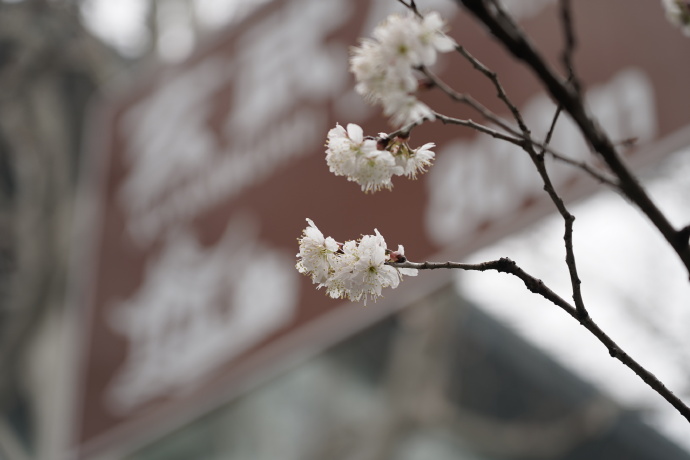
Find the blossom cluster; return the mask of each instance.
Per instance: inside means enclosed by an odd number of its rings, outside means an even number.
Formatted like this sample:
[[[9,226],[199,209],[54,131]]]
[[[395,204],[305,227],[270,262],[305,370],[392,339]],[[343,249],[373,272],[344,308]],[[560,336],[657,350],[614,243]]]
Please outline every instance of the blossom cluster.
[[[375,229],[375,235],[366,235],[357,241],[348,241],[343,244],[337,243],[333,238],[324,236],[311,219],[307,219],[308,225],[303,231],[302,237],[298,239],[299,245],[298,261],[296,267],[300,273],[308,275],[319,288],[325,287],[328,295],[333,298],[347,298],[353,301],[363,300],[365,305],[369,298],[376,299],[381,296],[382,289],[387,287],[396,288],[404,275],[417,276],[417,270],[394,267],[386,263],[404,261],[404,249],[401,245],[396,252],[389,251],[382,235]]]
[[[389,139],[387,135],[382,132],[377,139],[365,137],[362,128],[355,124],[348,124],[346,129],[339,125],[329,131],[327,140],[326,159],[330,171],[336,175],[346,176],[349,180],[358,183],[364,192],[377,191],[383,188],[391,189],[393,175],[402,175],[412,178],[416,178],[417,174],[422,173],[430,166],[435,155],[430,149],[434,147],[434,143],[428,143],[416,149],[411,149],[405,139],[397,138]]]
[[[667,18],[674,24],[679,27],[686,36],[690,36],[690,0],[662,0],[662,4],[665,9]]]
[[[392,15],[374,29],[373,39],[364,39],[359,47],[353,48],[350,64],[350,69],[357,81],[356,91],[372,103],[382,104],[385,116],[391,116],[391,122],[398,127],[424,118],[433,119],[435,114],[428,106],[418,100],[415,95],[419,85],[415,71],[422,66],[429,66],[435,63],[438,52],[447,52],[455,49],[456,43],[443,32],[444,22],[437,12],[429,13],[421,19],[410,12],[406,15]]]

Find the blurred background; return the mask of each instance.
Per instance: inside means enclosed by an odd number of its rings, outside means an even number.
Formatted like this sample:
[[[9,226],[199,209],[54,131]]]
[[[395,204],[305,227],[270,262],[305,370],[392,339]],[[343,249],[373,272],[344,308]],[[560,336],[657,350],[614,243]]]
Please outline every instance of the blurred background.
[[[368,106],[355,93],[347,67],[348,49],[391,12],[404,10],[395,0],[0,0],[0,459],[182,460],[187,459],[631,459],[690,459],[690,429],[686,420],[616,360],[574,320],[509,277],[491,273],[422,273],[367,307],[327,298],[294,270],[296,241],[309,216],[327,234],[341,241],[380,230],[391,248],[403,243],[411,260],[479,262],[507,256],[567,298],[570,291],[562,241],[563,225],[544,196],[528,159],[509,147],[467,131],[431,124],[415,130],[411,145],[436,142],[437,163],[420,181],[396,181],[394,191],[365,196],[355,184],[329,174],[322,157],[325,133],[337,123],[358,122],[368,135],[391,130],[377,108]],[[573,1],[579,44],[575,63],[587,91],[587,101],[673,223],[680,228],[690,222],[690,107],[684,97],[690,72],[690,41],[666,22],[658,2]],[[690,291],[682,265],[640,213],[618,196],[562,164],[549,164],[555,183],[576,214],[575,243],[584,297],[593,318],[626,350],[681,398],[690,402]],[[505,87],[538,136],[546,133],[555,107],[528,72],[523,71],[451,0],[418,0],[420,10],[438,9],[450,24],[450,35],[502,76]],[[556,0],[504,0],[504,5],[529,32],[542,52],[556,65],[563,46]],[[457,56],[445,56],[435,69],[449,83],[507,117],[488,82]],[[554,133],[553,146],[574,158],[597,164],[565,116]],[[424,101],[450,116],[480,118],[430,90]]]

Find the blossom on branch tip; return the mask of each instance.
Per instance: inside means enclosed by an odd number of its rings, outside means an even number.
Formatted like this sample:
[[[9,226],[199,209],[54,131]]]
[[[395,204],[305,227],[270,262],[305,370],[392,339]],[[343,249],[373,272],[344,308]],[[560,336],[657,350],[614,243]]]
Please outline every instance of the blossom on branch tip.
[[[436,12],[431,12],[421,19],[411,13],[404,15],[391,15],[373,30],[374,39],[363,39],[358,47],[354,47],[350,61],[350,68],[357,82],[355,90],[371,103],[382,105],[385,115],[390,117],[394,126],[401,126],[418,120],[423,117],[434,119],[434,114],[426,105],[416,99],[415,94],[419,86],[417,75],[420,66],[430,66],[435,63],[438,52],[447,52],[455,49],[456,43],[443,32],[445,25],[440,15]]]
[[[414,179],[416,178],[417,174],[426,172],[426,171],[431,164],[435,156],[434,152],[429,149],[435,147],[435,143],[428,143],[414,150],[409,149],[405,143],[403,149],[402,147],[401,152],[396,158],[396,160],[403,169],[403,174],[408,177]]]
[[[408,145],[406,139],[400,138],[389,139],[385,133],[381,133],[378,138],[365,137],[361,127],[352,123],[347,125],[347,130],[338,124],[328,132],[326,146],[326,161],[331,172],[337,175],[347,177],[349,181],[357,182],[364,192],[374,192],[385,188],[390,190],[393,185],[391,177],[404,175],[414,179],[418,173],[424,172],[430,166],[435,154],[430,149],[434,147],[434,143],[428,143],[417,149],[411,149]]]
[[[686,36],[690,36],[690,0],[662,0],[662,4],[665,10],[667,18],[675,25],[679,27]]]
[[[339,246],[331,237],[325,238],[311,220],[307,219],[309,225],[303,232],[303,236],[299,240],[300,251],[297,255],[299,259],[296,266],[299,272],[310,276],[314,283],[326,288],[326,293],[333,298],[346,298],[352,301],[363,301],[365,305],[369,299],[375,300],[382,295],[382,289],[389,287],[396,288],[399,284],[403,275],[416,276],[418,270],[393,267],[387,263],[400,261],[404,256],[404,249],[401,245],[396,252],[389,251],[382,235],[375,229],[375,235],[365,235],[359,241],[350,240]],[[329,241],[335,244],[336,252],[328,248]]]
[[[383,188],[392,189],[391,177],[403,171],[396,165],[395,160],[391,153],[386,150],[377,150],[377,140],[364,138],[362,128],[355,124],[348,124],[346,131],[340,124],[329,131],[327,141],[326,160],[331,172],[337,175],[345,176],[351,181],[358,183],[364,192],[377,191]]]

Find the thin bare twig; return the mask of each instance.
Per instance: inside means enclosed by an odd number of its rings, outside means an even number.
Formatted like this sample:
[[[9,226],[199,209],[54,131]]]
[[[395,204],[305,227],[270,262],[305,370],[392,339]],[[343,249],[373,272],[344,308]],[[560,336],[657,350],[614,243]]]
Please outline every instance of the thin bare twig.
[[[545,153],[547,145],[549,145],[556,127],[559,118],[562,111],[562,107],[558,106],[554,114],[549,128],[546,135],[544,143],[546,145],[542,149],[541,154]]]
[[[506,141],[520,147],[522,146],[523,140],[518,137],[513,137],[469,119],[461,119],[450,117],[434,111],[434,117],[443,123],[457,125],[467,127],[486,134],[492,137]],[[424,117],[386,135],[385,138],[389,140],[398,137],[408,137],[415,128],[427,122],[434,121],[429,118]]]
[[[418,68],[425,76],[431,85],[438,88],[453,100],[467,105],[482,115],[486,119],[492,122],[514,136],[520,136],[520,134],[506,121],[499,117],[483,105],[477,101],[469,94],[457,92],[434,74],[427,68],[422,66]]]
[[[498,78],[496,72],[492,71],[472,55],[462,46],[458,45],[456,49],[459,53],[469,61],[474,68],[486,76],[493,84],[497,92],[497,96],[506,106],[510,111],[522,132],[528,136],[530,132],[525,123],[520,112],[514,103],[509,98]]]
[[[582,317],[589,316],[584,303],[581,291],[581,281],[578,274],[573,244],[573,228],[575,217],[568,210],[559,194],[555,190],[545,165],[544,156],[545,150],[551,139],[561,112],[560,105],[555,112],[550,126],[545,139],[545,147],[538,153],[534,151],[532,145],[527,145],[525,149],[533,161],[538,172],[542,178],[544,185],[544,189],[549,195],[552,201],[561,215],[564,221],[564,241],[566,253],[566,262],[571,282],[572,294],[578,314]]]
[[[581,170],[589,175],[601,183],[607,185],[615,190],[619,190],[619,184],[614,177],[610,177],[603,174],[602,172],[598,171],[585,162],[575,160],[560,153],[555,151],[549,147],[534,141],[535,146],[543,150],[555,159],[564,163],[568,164]]]
[[[547,286],[540,279],[536,278],[525,271],[509,258],[503,258],[496,260],[475,264],[449,262],[426,262],[420,263],[408,262],[391,263],[390,265],[399,268],[411,268],[421,270],[448,269],[458,269],[472,271],[487,271],[494,270],[498,272],[513,275],[522,281],[530,292],[537,294],[559,307],[576,320],[598,339],[607,349],[610,356],[616,359],[629,368],[636,374],[649,386],[674,407],[684,417],[690,422],[690,408],[670,390],[653,374],[641,365],[629,355],[595,323],[589,315],[583,317],[578,311],[577,307],[572,305],[557,294]]]
[[[575,218],[568,210],[563,200],[555,189],[546,168],[543,154],[535,153],[531,145],[527,145],[525,149],[528,153],[541,177],[544,184],[544,189],[551,199],[564,221],[565,230],[564,235],[564,241],[566,252],[566,262],[571,282],[573,299],[579,316],[584,318],[589,316],[584,304],[581,292],[581,281],[578,275],[573,246],[573,226]]]
[[[513,137],[481,124],[477,123],[470,119],[459,119],[443,115],[437,112],[434,112],[435,117],[445,124],[453,124],[468,127],[498,139],[506,141],[522,148],[525,141],[519,137]]]
[[[411,133],[416,127],[421,125],[427,122],[434,121],[427,117],[423,117],[402,127],[397,130],[387,134],[385,138],[390,140],[396,137],[401,137],[405,138],[409,137]]]

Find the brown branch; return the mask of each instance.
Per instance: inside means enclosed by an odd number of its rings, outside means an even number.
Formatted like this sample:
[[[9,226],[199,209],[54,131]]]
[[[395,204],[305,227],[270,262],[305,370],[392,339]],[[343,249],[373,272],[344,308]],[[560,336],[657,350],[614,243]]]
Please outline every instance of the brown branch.
[[[552,149],[547,145],[538,143],[533,141],[534,146],[537,147],[547,153],[552,157],[557,160],[570,165],[579,169],[586,173],[601,183],[607,185],[616,191],[620,189],[618,182],[612,177],[608,177],[585,162],[578,161],[568,157]]]
[[[408,138],[413,130],[417,127],[427,122],[433,121],[431,118],[423,117],[402,127],[397,130],[387,134],[385,137],[385,140],[389,140],[397,137]]]
[[[642,380],[675,408],[684,418],[690,422],[690,408],[670,390],[653,374],[641,365],[629,355],[595,323],[589,315],[582,317],[577,308],[566,301],[547,286],[540,280],[527,273],[512,260],[506,257],[496,260],[475,264],[448,262],[439,263],[431,262],[415,263],[410,261],[390,264],[391,266],[399,268],[411,268],[421,270],[448,269],[458,269],[472,271],[487,271],[491,270],[512,275],[522,280],[528,290],[533,293],[539,295],[559,307],[576,320],[599,340],[607,349],[610,356],[618,360],[639,376]]]
[[[533,145],[527,143],[524,148],[532,160],[544,184],[544,189],[551,199],[564,221],[564,241],[566,253],[566,263],[571,281],[572,293],[576,308],[580,317],[587,317],[588,313],[584,304],[581,291],[581,281],[578,274],[573,245],[573,226],[575,218],[567,209],[563,200],[556,191],[546,168],[544,158],[544,154],[547,146],[551,139],[562,109],[558,107],[554,115],[550,126],[546,136],[544,148],[538,153],[534,151]]]
[[[477,101],[469,94],[457,92],[425,67],[419,67],[418,70],[424,74],[430,85],[439,89],[455,101],[467,105],[482,115],[486,119],[492,122],[514,136],[520,135],[509,123],[499,117],[483,105]]]
[[[522,132],[528,137],[530,132],[523,119],[521,114],[515,104],[512,103],[499,80],[496,72],[492,71],[472,55],[461,45],[456,46],[456,50],[471,63],[474,68],[486,76],[493,84],[497,92],[497,96],[509,109]]]
[[[499,80],[496,73],[492,71],[471,55],[462,47],[458,47],[458,51],[466,57],[479,70],[492,81],[498,92],[498,96],[510,110],[523,134],[519,133],[503,119],[492,112],[482,104],[477,101],[469,94],[457,92],[425,67],[418,68],[425,76],[431,85],[438,88],[453,100],[467,105],[477,111],[486,119],[492,122],[514,136],[519,137],[548,153],[555,159],[580,169],[595,179],[613,188],[618,190],[618,183],[607,177],[584,162],[577,161],[555,151],[548,146],[555,123],[551,127],[546,139],[542,144],[531,139],[531,134],[524,121],[519,110],[508,97]],[[559,107],[557,113],[558,115],[563,109]],[[559,117],[556,115],[554,122]]]
[[[641,210],[656,227],[676,252],[690,275],[690,246],[679,230],[676,230],[652,200],[637,179],[623,162],[611,141],[598,124],[587,112],[580,96],[566,81],[555,73],[537,51],[517,24],[503,11],[498,3],[492,3],[493,7],[489,9],[483,0],[457,0],[481,22],[485,25],[495,37],[512,55],[526,64],[542,82],[549,93],[571,116],[594,151],[599,154],[614,175],[618,178],[620,191]]]
[[[477,123],[470,119],[460,119],[449,117],[434,111],[434,115],[444,124],[451,124],[463,126],[471,128],[495,138],[506,141],[518,146],[522,147],[524,143],[523,139],[510,136],[481,124]]]
[[[577,43],[574,31],[573,21],[570,0],[560,0],[560,15],[563,28],[565,43],[564,50],[561,57],[568,76],[568,81],[570,81],[574,90],[579,94],[581,91],[581,87],[574,68],[573,57]]]
[[[450,117],[434,111],[434,117],[439,120],[444,124],[452,124],[467,127],[483,133],[495,138],[511,143],[517,146],[522,146],[523,140],[519,138],[510,136],[494,129],[476,122],[470,119],[461,119]],[[434,120],[424,117],[392,132],[381,138],[381,140],[389,140],[398,137],[409,137],[413,129],[422,124]]]
[[[575,218],[567,209],[563,200],[556,191],[546,169],[544,158],[544,154],[538,154],[528,145],[526,149],[544,183],[544,189],[551,199],[564,221],[565,230],[564,233],[564,241],[566,252],[566,262],[571,282],[573,298],[579,317],[585,318],[589,315],[584,304],[581,292],[581,281],[578,275],[573,246],[573,226]]]

